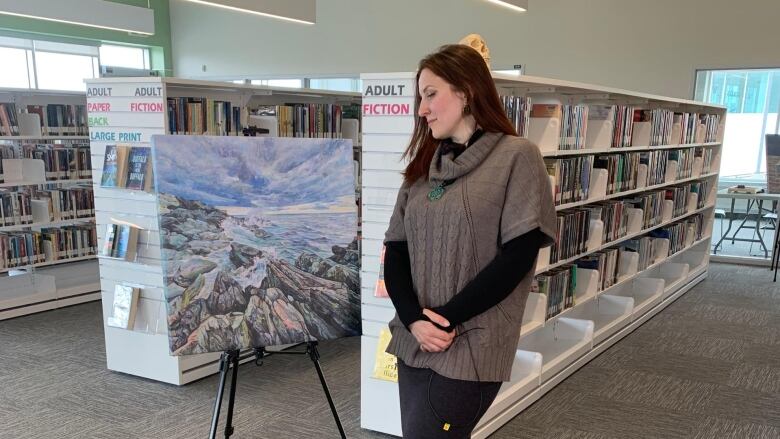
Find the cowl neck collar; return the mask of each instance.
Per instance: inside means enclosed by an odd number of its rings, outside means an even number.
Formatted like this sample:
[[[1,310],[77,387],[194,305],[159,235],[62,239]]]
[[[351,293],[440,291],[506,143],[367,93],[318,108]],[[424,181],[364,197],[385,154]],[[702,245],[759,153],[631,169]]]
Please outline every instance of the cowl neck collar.
[[[455,158],[451,149],[442,155],[443,141],[439,144],[430,165],[428,181],[437,180],[447,180],[456,179],[466,174],[478,166],[486,158],[493,148],[503,136],[503,133],[485,132],[478,139]]]

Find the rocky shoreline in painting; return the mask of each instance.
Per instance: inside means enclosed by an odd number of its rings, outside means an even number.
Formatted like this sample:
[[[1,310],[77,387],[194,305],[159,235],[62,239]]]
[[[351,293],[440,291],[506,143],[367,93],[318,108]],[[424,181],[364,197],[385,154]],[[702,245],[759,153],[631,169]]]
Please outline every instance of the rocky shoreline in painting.
[[[356,241],[330,246],[330,255],[301,250],[294,259],[277,254],[278,238],[269,230],[279,218],[247,218],[235,217],[201,202],[188,200],[168,194],[159,194],[162,248],[166,276],[170,349],[175,356],[251,347],[265,347],[286,344],[292,340],[305,341],[330,339],[360,334],[359,252]]]

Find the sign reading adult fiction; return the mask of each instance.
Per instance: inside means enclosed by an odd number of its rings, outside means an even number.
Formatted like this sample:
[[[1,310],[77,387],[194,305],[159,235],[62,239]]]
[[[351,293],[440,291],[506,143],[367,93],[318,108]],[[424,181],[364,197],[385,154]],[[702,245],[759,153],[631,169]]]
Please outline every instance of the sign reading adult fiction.
[[[264,347],[358,335],[360,330],[359,257],[357,246],[357,208],[355,200],[351,141],[336,139],[186,136],[153,136],[152,141],[159,209],[165,295],[167,303],[170,350],[175,356],[258,347]]]
[[[370,81],[366,83],[363,95],[362,114],[364,117],[381,116],[412,116],[414,91],[411,84],[402,81],[391,83],[378,83]]]

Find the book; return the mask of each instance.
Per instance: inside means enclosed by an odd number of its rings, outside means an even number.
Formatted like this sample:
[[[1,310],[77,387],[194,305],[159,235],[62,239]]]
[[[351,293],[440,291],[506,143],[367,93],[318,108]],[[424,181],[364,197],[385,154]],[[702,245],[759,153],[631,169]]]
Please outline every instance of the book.
[[[146,147],[131,147],[128,157],[128,169],[125,187],[131,189],[149,191],[152,185],[151,167],[152,163],[150,159],[150,148]]]
[[[383,244],[380,256],[380,261],[379,274],[378,279],[375,286],[374,296],[378,298],[387,298],[389,297],[388,293],[386,289],[384,278],[384,264],[385,250],[386,248]]]
[[[127,177],[127,171],[128,147],[121,145],[107,145],[104,156],[104,162],[103,173],[101,177],[101,187],[124,187]]]
[[[120,259],[131,260],[135,259],[138,234],[139,229],[130,225],[123,224],[118,226],[115,236],[115,243],[112,252],[112,256]]]
[[[398,382],[397,358],[391,354],[387,353],[386,350],[391,339],[391,334],[388,328],[382,328],[380,331],[375,358],[374,369],[371,378],[393,382]]]
[[[117,224],[107,224],[106,230],[105,237],[102,250],[100,255],[107,256],[112,256],[117,230]]]
[[[140,291],[138,288],[116,284],[114,291],[114,297],[112,309],[112,315],[107,320],[107,325],[125,329],[132,329],[134,325]]]

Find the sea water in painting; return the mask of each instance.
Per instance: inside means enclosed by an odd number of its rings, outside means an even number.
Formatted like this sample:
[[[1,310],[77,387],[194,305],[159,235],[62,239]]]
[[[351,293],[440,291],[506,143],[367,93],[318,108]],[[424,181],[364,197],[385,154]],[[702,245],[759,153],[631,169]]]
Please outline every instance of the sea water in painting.
[[[186,136],[153,136],[153,148],[156,184],[158,192],[161,241],[170,348],[175,356],[330,339],[360,334],[359,257],[357,246],[357,222],[351,141],[334,139]]]

